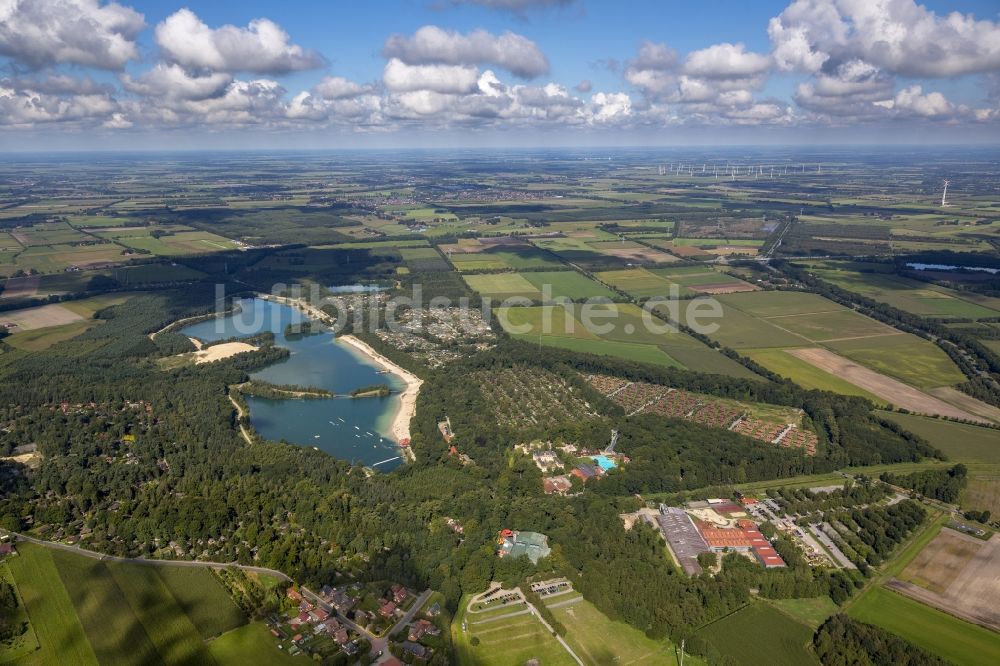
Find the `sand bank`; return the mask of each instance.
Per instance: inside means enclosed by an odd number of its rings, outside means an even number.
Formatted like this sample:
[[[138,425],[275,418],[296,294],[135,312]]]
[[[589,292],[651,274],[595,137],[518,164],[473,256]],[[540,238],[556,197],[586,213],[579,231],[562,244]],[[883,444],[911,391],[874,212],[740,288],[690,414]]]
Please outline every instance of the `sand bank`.
[[[405,382],[406,386],[400,395],[401,405],[392,422],[390,431],[392,436],[398,443],[410,438],[409,424],[416,411],[416,402],[422,381],[412,373],[404,369],[373,349],[370,345],[351,335],[343,335],[336,338],[336,340],[346,343],[399,377]]]

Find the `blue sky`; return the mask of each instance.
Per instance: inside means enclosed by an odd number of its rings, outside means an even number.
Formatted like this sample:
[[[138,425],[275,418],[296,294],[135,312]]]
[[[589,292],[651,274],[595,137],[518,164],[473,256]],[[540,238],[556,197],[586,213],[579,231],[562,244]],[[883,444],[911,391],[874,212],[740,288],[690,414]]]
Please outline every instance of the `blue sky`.
[[[1000,9],[994,0],[823,0],[683,2],[568,0],[405,0],[359,3],[323,2],[201,1],[8,0],[0,3],[0,149],[205,146],[211,147],[474,145],[633,145],[699,142],[919,141],[931,135],[941,142],[995,142],[1000,135]]]

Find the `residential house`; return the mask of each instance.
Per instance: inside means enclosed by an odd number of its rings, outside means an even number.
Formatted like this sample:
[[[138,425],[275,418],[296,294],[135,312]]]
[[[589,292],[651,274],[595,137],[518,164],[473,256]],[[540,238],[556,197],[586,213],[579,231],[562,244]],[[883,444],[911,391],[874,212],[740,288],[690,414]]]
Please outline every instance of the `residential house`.
[[[426,659],[430,654],[430,650],[421,644],[408,641],[404,641],[401,645],[404,651],[420,659]]]

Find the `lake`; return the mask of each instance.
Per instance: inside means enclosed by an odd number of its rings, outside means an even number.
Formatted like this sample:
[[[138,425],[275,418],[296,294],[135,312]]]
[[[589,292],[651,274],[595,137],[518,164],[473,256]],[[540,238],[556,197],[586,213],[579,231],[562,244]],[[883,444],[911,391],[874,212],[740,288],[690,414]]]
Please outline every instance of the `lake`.
[[[275,344],[290,349],[290,357],[251,374],[252,378],[279,384],[292,384],[326,389],[340,396],[360,387],[386,383],[395,391],[405,387],[396,375],[379,373],[380,367],[346,344],[338,344],[330,332],[287,339],[283,333],[289,324],[298,324],[310,319],[297,309],[262,299],[242,300],[242,311],[236,314],[191,325],[179,330],[182,334],[207,342],[236,337],[246,337],[265,331],[275,333]],[[399,396],[391,395],[387,397],[272,400],[247,396],[251,423],[264,438],[276,441],[284,440],[297,445],[315,447],[345,461],[371,465],[400,455],[399,449],[389,433],[392,418],[400,406]],[[401,464],[401,459],[376,466],[379,471],[387,471]]]

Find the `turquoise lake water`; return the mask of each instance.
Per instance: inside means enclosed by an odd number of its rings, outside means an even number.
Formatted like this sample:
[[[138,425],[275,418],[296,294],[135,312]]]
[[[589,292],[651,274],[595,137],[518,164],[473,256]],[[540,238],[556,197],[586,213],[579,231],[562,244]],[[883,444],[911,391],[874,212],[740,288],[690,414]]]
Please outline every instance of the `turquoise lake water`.
[[[182,334],[207,342],[236,337],[246,337],[265,331],[275,333],[275,344],[290,349],[291,357],[251,374],[253,378],[279,384],[293,384],[326,389],[338,395],[347,394],[353,389],[376,384],[387,384],[396,391],[405,388],[402,380],[394,375],[378,373],[380,367],[347,345],[338,343],[330,332],[289,339],[284,334],[286,326],[309,320],[300,310],[261,299],[242,300],[242,311],[237,314],[198,323],[181,329]],[[343,460],[370,465],[399,456],[399,449],[389,433],[392,419],[401,404],[397,394],[382,398],[335,398],[278,400],[247,397],[252,424],[263,437],[276,441],[284,440],[302,446],[313,446]],[[401,459],[376,466],[379,471],[388,471],[401,464]]]

